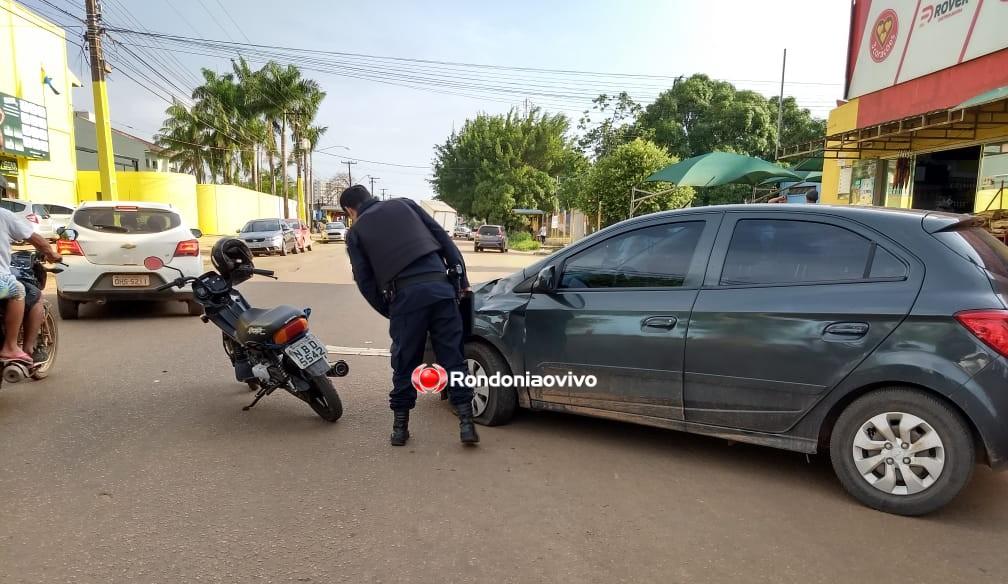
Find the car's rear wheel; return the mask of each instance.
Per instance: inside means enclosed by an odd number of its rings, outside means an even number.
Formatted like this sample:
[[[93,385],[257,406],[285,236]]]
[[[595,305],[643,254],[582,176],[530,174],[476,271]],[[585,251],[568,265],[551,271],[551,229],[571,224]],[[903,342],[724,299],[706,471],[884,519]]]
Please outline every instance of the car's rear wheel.
[[[479,253],[481,250],[482,249],[478,246],[474,246],[474,251],[475,253]]]
[[[77,320],[79,316],[79,309],[80,303],[75,301],[70,300],[58,295],[57,298],[58,311],[62,320]]]
[[[895,387],[872,392],[852,402],[838,418],[831,435],[830,450],[833,467],[844,488],[859,501],[868,506],[885,512],[911,516],[922,515],[937,510],[953,499],[970,480],[976,461],[975,447],[971,431],[961,414],[936,397],[915,389]]]
[[[490,386],[487,379],[495,373],[508,374],[509,369],[503,358],[492,348],[480,343],[466,343],[464,350],[465,363],[469,374],[477,378],[472,405],[475,422],[489,426],[504,424],[511,420],[517,407],[517,393],[513,387]]]

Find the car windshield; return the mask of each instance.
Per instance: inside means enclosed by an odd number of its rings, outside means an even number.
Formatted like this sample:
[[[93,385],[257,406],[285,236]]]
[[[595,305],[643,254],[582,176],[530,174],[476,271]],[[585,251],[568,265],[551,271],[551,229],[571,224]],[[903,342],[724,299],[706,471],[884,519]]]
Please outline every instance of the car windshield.
[[[248,222],[242,230],[242,233],[259,232],[272,232],[281,230],[280,222],[276,220],[257,220]]]
[[[285,220],[284,223],[286,226],[292,229],[299,229],[300,225],[298,220]]]
[[[327,224],[327,229],[344,229],[345,225],[341,222],[332,222]]]
[[[26,204],[15,201],[6,200],[2,200],[0,203],[0,207],[8,210],[14,212],[20,212],[25,210]]]
[[[484,226],[479,229],[479,235],[489,235],[493,236],[500,235],[500,228],[495,226]]]
[[[171,211],[160,209],[153,209],[133,207],[97,207],[80,209],[73,215],[73,223],[80,228],[102,232],[132,234],[148,234],[164,232],[177,227],[181,225],[181,219],[179,215]]]

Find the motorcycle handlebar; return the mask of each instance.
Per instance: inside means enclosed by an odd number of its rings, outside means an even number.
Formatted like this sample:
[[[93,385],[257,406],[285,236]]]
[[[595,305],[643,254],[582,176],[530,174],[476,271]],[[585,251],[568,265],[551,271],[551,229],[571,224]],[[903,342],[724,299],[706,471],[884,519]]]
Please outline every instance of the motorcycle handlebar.
[[[275,272],[272,270],[268,270],[264,269],[254,268],[252,271],[253,274],[270,277],[274,277]]]
[[[180,283],[178,279],[160,286],[154,289],[159,292],[167,290],[171,288],[179,285]]]

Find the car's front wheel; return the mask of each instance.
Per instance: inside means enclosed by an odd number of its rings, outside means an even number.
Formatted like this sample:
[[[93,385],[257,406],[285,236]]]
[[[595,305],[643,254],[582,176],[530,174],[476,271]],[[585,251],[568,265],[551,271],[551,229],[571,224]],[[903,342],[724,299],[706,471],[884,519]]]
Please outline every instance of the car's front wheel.
[[[517,393],[513,387],[492,386],[489,382],[494,373],[509,374],[509,369],[502,356],[494,349],[482,343],[470,342],[465,345],[464,351],[465,363],[469,374],[475,377],[477,382],[474,388],[473,411],[475,422],[489,426],[505,424],[512,419],[517,408]]]
[[[895,514],[913,516],[926,514],[941,508],[955,497],[970,480],[976,461],[974,441],[970,429],[960,413],[941,400],[920,390],[896,387],[875,391],[859,398],[849,405],[838,418],[831,435],[830,450],[833,467],[844,488],[859,501],[872,508]]]

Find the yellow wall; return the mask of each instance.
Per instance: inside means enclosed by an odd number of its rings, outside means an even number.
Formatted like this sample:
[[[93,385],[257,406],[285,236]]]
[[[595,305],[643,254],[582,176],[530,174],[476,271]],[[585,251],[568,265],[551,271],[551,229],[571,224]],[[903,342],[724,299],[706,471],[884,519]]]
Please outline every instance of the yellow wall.
[[[226,235],[233,234],[251,219],[283,217],[283,210],[281,198],[232,185],[209,185],[199,184],[196,188],[199,218],[199,228],[206,234]],[[290,217],[295,217],[296,201],[288,201]]]
[[[199,210],[197,202],[197,186],[195,177],[186,174],[157,172],[116,172],[119,200],[130,201],[168,203],[177,209],[188,226],[195,227],[200,224]],[[80,202],[97,200],[100,189],[99,175],[97,171],[78,171],[77,197]]]
[[[46,107],[48,120],[50,161],[38,161],[17,157],[18,167],[19,198],[72,205],[76,204],[75,180],[76,174],[72,96],[72,84],[76,79],[68,67],[67,46],[63,29],[30,12],[12,0],[0,0],[0,91]],[[42,69],[53,79],[52,84],[61,94],[57,95],[42,83]]]
[[[858,100],[854,99],[836,108],[830,112],[827,122],[827,136],[856,129],[858,109]],[[847,204],[847,199],[840,200],[838,196],[838,190],[840,171],[840,161],[833,159],[826,159],[823,165],[823,172],[820,196],[820,202],[826,204]]]

